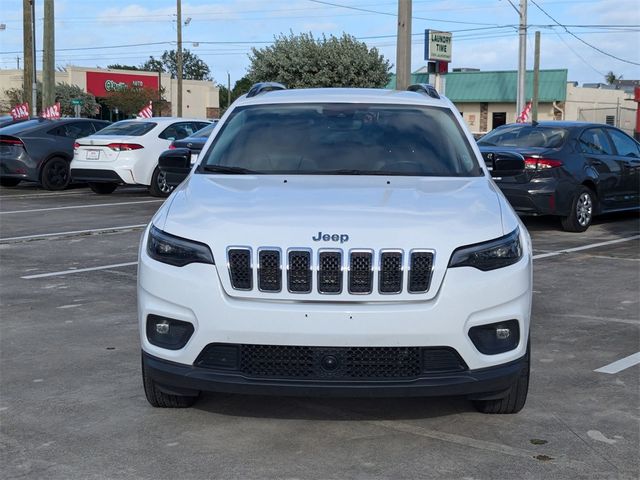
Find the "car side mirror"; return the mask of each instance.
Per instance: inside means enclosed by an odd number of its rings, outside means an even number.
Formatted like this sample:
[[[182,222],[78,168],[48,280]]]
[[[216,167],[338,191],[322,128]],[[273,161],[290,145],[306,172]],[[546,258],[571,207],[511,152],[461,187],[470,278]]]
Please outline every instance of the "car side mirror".
[[[493,177],[514,176],[522,173],[525,168],[525,162],[524,158],[521,154],[513,152],[483,152],[483,156],[488,169]]]
[[[158,165],[161,172],[165,173],[167,185],[175,187],[187,178],[191,170],[191,153],[189,149],[185,148],[175,148],[164,152],[159,156]]]

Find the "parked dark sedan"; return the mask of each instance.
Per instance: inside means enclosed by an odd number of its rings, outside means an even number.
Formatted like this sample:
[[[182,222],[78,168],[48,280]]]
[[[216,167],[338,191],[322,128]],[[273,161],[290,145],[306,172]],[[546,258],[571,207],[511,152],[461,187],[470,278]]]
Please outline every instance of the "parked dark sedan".
[[[174,140],[168,149],[183,148],[188,148],[191,152],[192,165],[194,163],[209,137],[212,132],[215,128],[219,120],[213,120],[212,123],[201,129],[189,136],[180,140]]]
[[[14,119],[12,116],[8,115],[6,116],[1,116],[0,119],[0,128],[13,124],[19,123],[27,120],[26,118],[24,119]]]
[[[66,188],[70,181],[69,165],[73,157],[75,139],[88,136],[107,126],[110,122],[99,120],[76,118],[68,118],[53,120],[38,118],[0,128],[0,186],[15,186],[23,180],[39,182],[46,190],[60,190]]]
[[[493,153],[509,151],[521,154],[525,161],[525,170],[510,176],[496,176],[497,172],[493,173],[496,182],[517,212],[523,214],[560,216],[564,230],[575,232],[585,231],[591,223],[594,215],[607,212],[640,209],[640,144],[621,130],[607,125],[590,123],[553,121],[530,124],[510,124],[497,128],[480,139],[478,143],[488,167],[492,167]]]

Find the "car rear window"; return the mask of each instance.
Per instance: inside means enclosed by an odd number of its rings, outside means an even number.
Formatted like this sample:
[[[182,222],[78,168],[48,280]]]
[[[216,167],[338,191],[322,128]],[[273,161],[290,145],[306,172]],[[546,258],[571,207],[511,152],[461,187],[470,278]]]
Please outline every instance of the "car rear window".
[[[48,120],[36,119],[32,119],[16,123],[0,128],[0,133],[10,135],[14,134],[43,125],[53,125],[55,121]]]
[[[561,148],[568,137],[568,130],[563,128],[553,127],[526,125],[515,125],[497,129],[484,136],[477,142],[479,146],[526,147]]]
[[[307,104],[252,105],[235,109],[203,158],[199,171],[206,171],[208,166],[234,167],[266,174],[361,174],[443,176],[479,176],[483,174],[460,126],[449,109],[436,107],[407,105],[333,103]]]
[[[121,121],[110,125],[99,131],[99,135],[128,136],[141,136],[152,130],[157,124],[153,122],[129,121]]]
[[[191,138],[208,138],[213,130],[216,126],[217,123],[212,123],[201,129],[193,133],[190,137]]]

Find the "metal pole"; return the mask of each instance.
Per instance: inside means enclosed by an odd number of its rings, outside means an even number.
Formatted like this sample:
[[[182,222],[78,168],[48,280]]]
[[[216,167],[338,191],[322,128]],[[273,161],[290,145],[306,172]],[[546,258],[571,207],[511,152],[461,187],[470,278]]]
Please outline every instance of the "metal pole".
[[[32,23],[31,27],[32,35],[32,68],[33,72],[32,81],[32,115],[34,118],[37,117],[37,81],[36,58],[36,34],[35,25],[36,21],[35,16],[35,0],[31,0],[31,19]]]
[[[43,37],[43,68],[42,79],[43,92],[42,96],[43,107],[52,105],[55,101],[55,71],[54,67],[55,61],[54,4],[53,0],[44,0],[44,14]]]
[[[227,72],[228,81],[227,90],[227,109],[230,105],[231,101],[231,95],[230,78],[230,74],[231,73]]]
[[[618,96],[617,100],[616,113],[615,122],[614,122],[616,127],[620,128],[620,112],[621,114],[620,107],[620,99]]]
[[[520,114],[523,110],[526,102],[525,98],[526,78],[526,46],[527,24],[527,0],[520,0],[519,19],[519,53],[518,76],[517,101],[516,110],[516,116]]]
[[[396,90],[406,90],[410,83],[411,65],[411,30],[412,8],[412,0],[398,0],[398,20],[396,62]]]
[[[536,30],[535,35],[535,44],[534,61],[533,84],[532,112],[532,122],[538,122],[538,110],[539,88],[539,74],[540,52],[540,32]]]
[[[182,27],[181,4],[181,0],[177,0],[177,52],[176,56],[177,70],[177,116],[182,117],[182,83],[183,69],[182,46]]]
[[[33,63],[32,58],[33,51],[32,42],[33,42],[31,26],[31,7],[30,0],[23,0],[23,73],[23,95],[22,102],[31,102],[31,92],[34,72],[32,71]]]
[[[161,76],[162,70],[163,69],[159,68],[158,73],[158,105],[157,110],[158,114],[155,116],[162,116],[162,80]]]

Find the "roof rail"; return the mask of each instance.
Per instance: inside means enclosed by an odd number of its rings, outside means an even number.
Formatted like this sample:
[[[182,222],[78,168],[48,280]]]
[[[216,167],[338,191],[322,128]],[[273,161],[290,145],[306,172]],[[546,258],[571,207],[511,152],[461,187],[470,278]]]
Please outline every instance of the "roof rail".
[[[409,86],[406,90],[410,91],[427,94],[429,96],[436,99],[441,98],[434,86],[424,83],[420,83],[418,84],[414,84]]]
[[[247,98],[253,97],[266,92],[278,90],[283,90],[287,88],[283,85],[276,82],[262,82],[258,83],[255,83],[250,89],[247,94]]]

